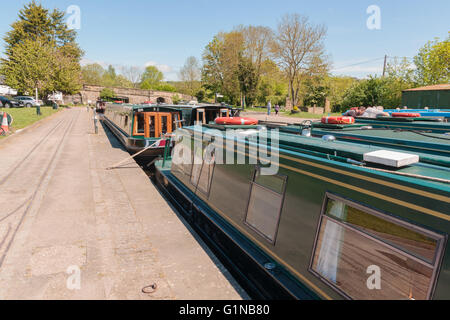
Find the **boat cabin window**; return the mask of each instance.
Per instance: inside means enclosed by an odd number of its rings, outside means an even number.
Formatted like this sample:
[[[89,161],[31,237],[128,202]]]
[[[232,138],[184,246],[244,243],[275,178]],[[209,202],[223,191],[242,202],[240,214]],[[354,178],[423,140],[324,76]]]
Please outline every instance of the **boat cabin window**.
[[[162,136],[169,132],[169,118],[171,118],[171,115],[169,114],[162,114],[164,115],[160,115],[160,129],[159,136]],[[170,131],[171,133],[171,130]]]
[[[156,135],[156,115],[152,114],[149,114],[148,117],[148,132],[147,137],[155,137]]]
[[[271,175],[269,176],[261,175],[261,171],[259,167],[257,167],[254,172],[253,179],[251,183],[251,187],[250,194],[245,222],[248,226],[257,232],[267,240],[274,244],[276,239],[281,212],[283,204],[286,185],[287,180],[287,176],[279,175]]]
[[[185,176],[190,177],[193,165],[193,161],[192,159],[193,155],[191,151],[191,146],[192,146],[190,136],[182,135],[179,141],[177,141],[173,150],[173,156],[172,154],[173,159],[171,169],[172,173],[178,172]]]
[[[310,267],[310,271],[344,296],[351,299],[402,300],[412,299],[417,300],[423,300],[431,298],[444,243],[445,237],[435,233],[413,225],[348,200],[327,193],[324,203]]]
[[[194,159],[192,167],[191,180],[191,184],[195,186],[198,190],[202,192],[206,195],[209,195],[213,174],[215,163],[215,153],[214,144],[212,143],[202,148],[195,148],[194,153]]]
[[[220,109],[220,117],[229,117],[229,109]]]
[[[197,109],[196,122],[195,124],[198,125],[206,124],[206,122],[205,109]]]
[[[126,115],[124,121],[124,127],[126,128],[128,125],[128,115]]]
[[[178,112],[173,112],[172,115],[172,130],[175,131],[177,129],[182,127],[182,121],[180,120],[180,116]]]
[[[145,114],[143,113],[136,113],[135,116],[134,122],[135,122],[133,135],[140,135],[144,136],[145,134],[145,121],[146,123]]]

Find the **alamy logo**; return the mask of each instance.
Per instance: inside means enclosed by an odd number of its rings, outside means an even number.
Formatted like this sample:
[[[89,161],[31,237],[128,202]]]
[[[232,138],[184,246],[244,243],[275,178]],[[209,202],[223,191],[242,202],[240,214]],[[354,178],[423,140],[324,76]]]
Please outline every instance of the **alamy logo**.
[[[381,28],[381,10],[379,6],[375,5],[371,5],[367,8],[366,13],[370,15],[367,19],[366,24],[366,25],[369,30],[380,30]]]
[[[80,290],[81,288],[81,271],[79,267],[80,266],[72,265],[74,266],[69,266],[66,271],[66,272],[69,276],[67,279],[66,283],[67,289],[72,290]]]
[[[81,29],[81,10],[79,6],[75,5],[71,5],[67,8],[66,12],[68,16],[67,23],[67,25],[68,29],[73,30],[77,30]]]
[[[186,129],[180,129],[176,131],[175,136],[176,144],[172,154],[172,162],[176,165],[184,164],[189,165],[193,164],[200,165],[204,162],[207,164],[214,162],[217,164],[261,164],[260,175],[274,175],[278,173],[279,167],[279,134],[278,130],[258,130],[254,129],[246,130],[226,130],[225,136],[221,130],[211,129],[202,131],[200,126],[196,126],[193,137]],[[189,142],[187,144],[181,141],[186,138]],[[193,139],[193,145],[190,141],[191,136]]]
[[[373,289],[380,290],[381,288],[381,272],[380,267],[375,265],[372,265],[367,268],[366,273],[371,275],[367,278],[366,284],[368,289],[371,290],[375,290]]]

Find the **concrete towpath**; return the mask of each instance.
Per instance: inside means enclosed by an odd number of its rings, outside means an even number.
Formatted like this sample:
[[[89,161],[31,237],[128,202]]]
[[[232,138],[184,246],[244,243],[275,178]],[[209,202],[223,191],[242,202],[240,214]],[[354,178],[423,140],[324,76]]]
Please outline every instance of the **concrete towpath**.
[[[5,139],[0,144],[0,299],[244,299],[249,298],[222,265],[190,228],[172,209],[139,166],[133,161],[119,169],[109,170],[105,168],[129,156],[114,137],[100,126],[98,135],[94,134],[92,115],[85,108],[75,108],[60,112],[31,129]],[[147,289],[153,293],[143,293],[142,289],[147,286],[154,286]]]

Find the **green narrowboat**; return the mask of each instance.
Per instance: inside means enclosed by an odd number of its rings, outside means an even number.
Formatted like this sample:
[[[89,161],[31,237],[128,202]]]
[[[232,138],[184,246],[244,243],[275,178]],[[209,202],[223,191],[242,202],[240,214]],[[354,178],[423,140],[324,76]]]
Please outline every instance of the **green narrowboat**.
[[[450,299],[450,249],[447,244],[450,227],[450,171],[447,163],[439,164],[424,163],[417,154],[394,148],[390,150],[357,142],[296,135],[261,126],[244,127],[232,126],[205,125],[186,127],[177,131],[172,156],[156,162],[156,183],[239,280],[252,297],[262,299],[374,299],[405,300]]]
[[[130,153],[134,154],[140,152],[139,158],[153,158],[162,154],[166,142],[174,131],[178,128],[185,126],[193,125],[197,123],[206,124],[218,117],[228,117],[235,114],[237,111],[226,105],[205,104],[191,105],[177,105],[159,104],[137,105],[111,103],[104,105],[104,110],[103,121]]]

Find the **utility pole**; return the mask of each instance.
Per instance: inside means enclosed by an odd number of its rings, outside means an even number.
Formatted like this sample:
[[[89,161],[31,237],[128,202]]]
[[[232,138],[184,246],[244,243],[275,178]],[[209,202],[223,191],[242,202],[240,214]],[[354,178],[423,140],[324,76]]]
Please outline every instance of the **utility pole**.
[[[384,60],[383,72],[382,77],[385,77],[385,75],[387,64],[387,55],[385,55]]]

